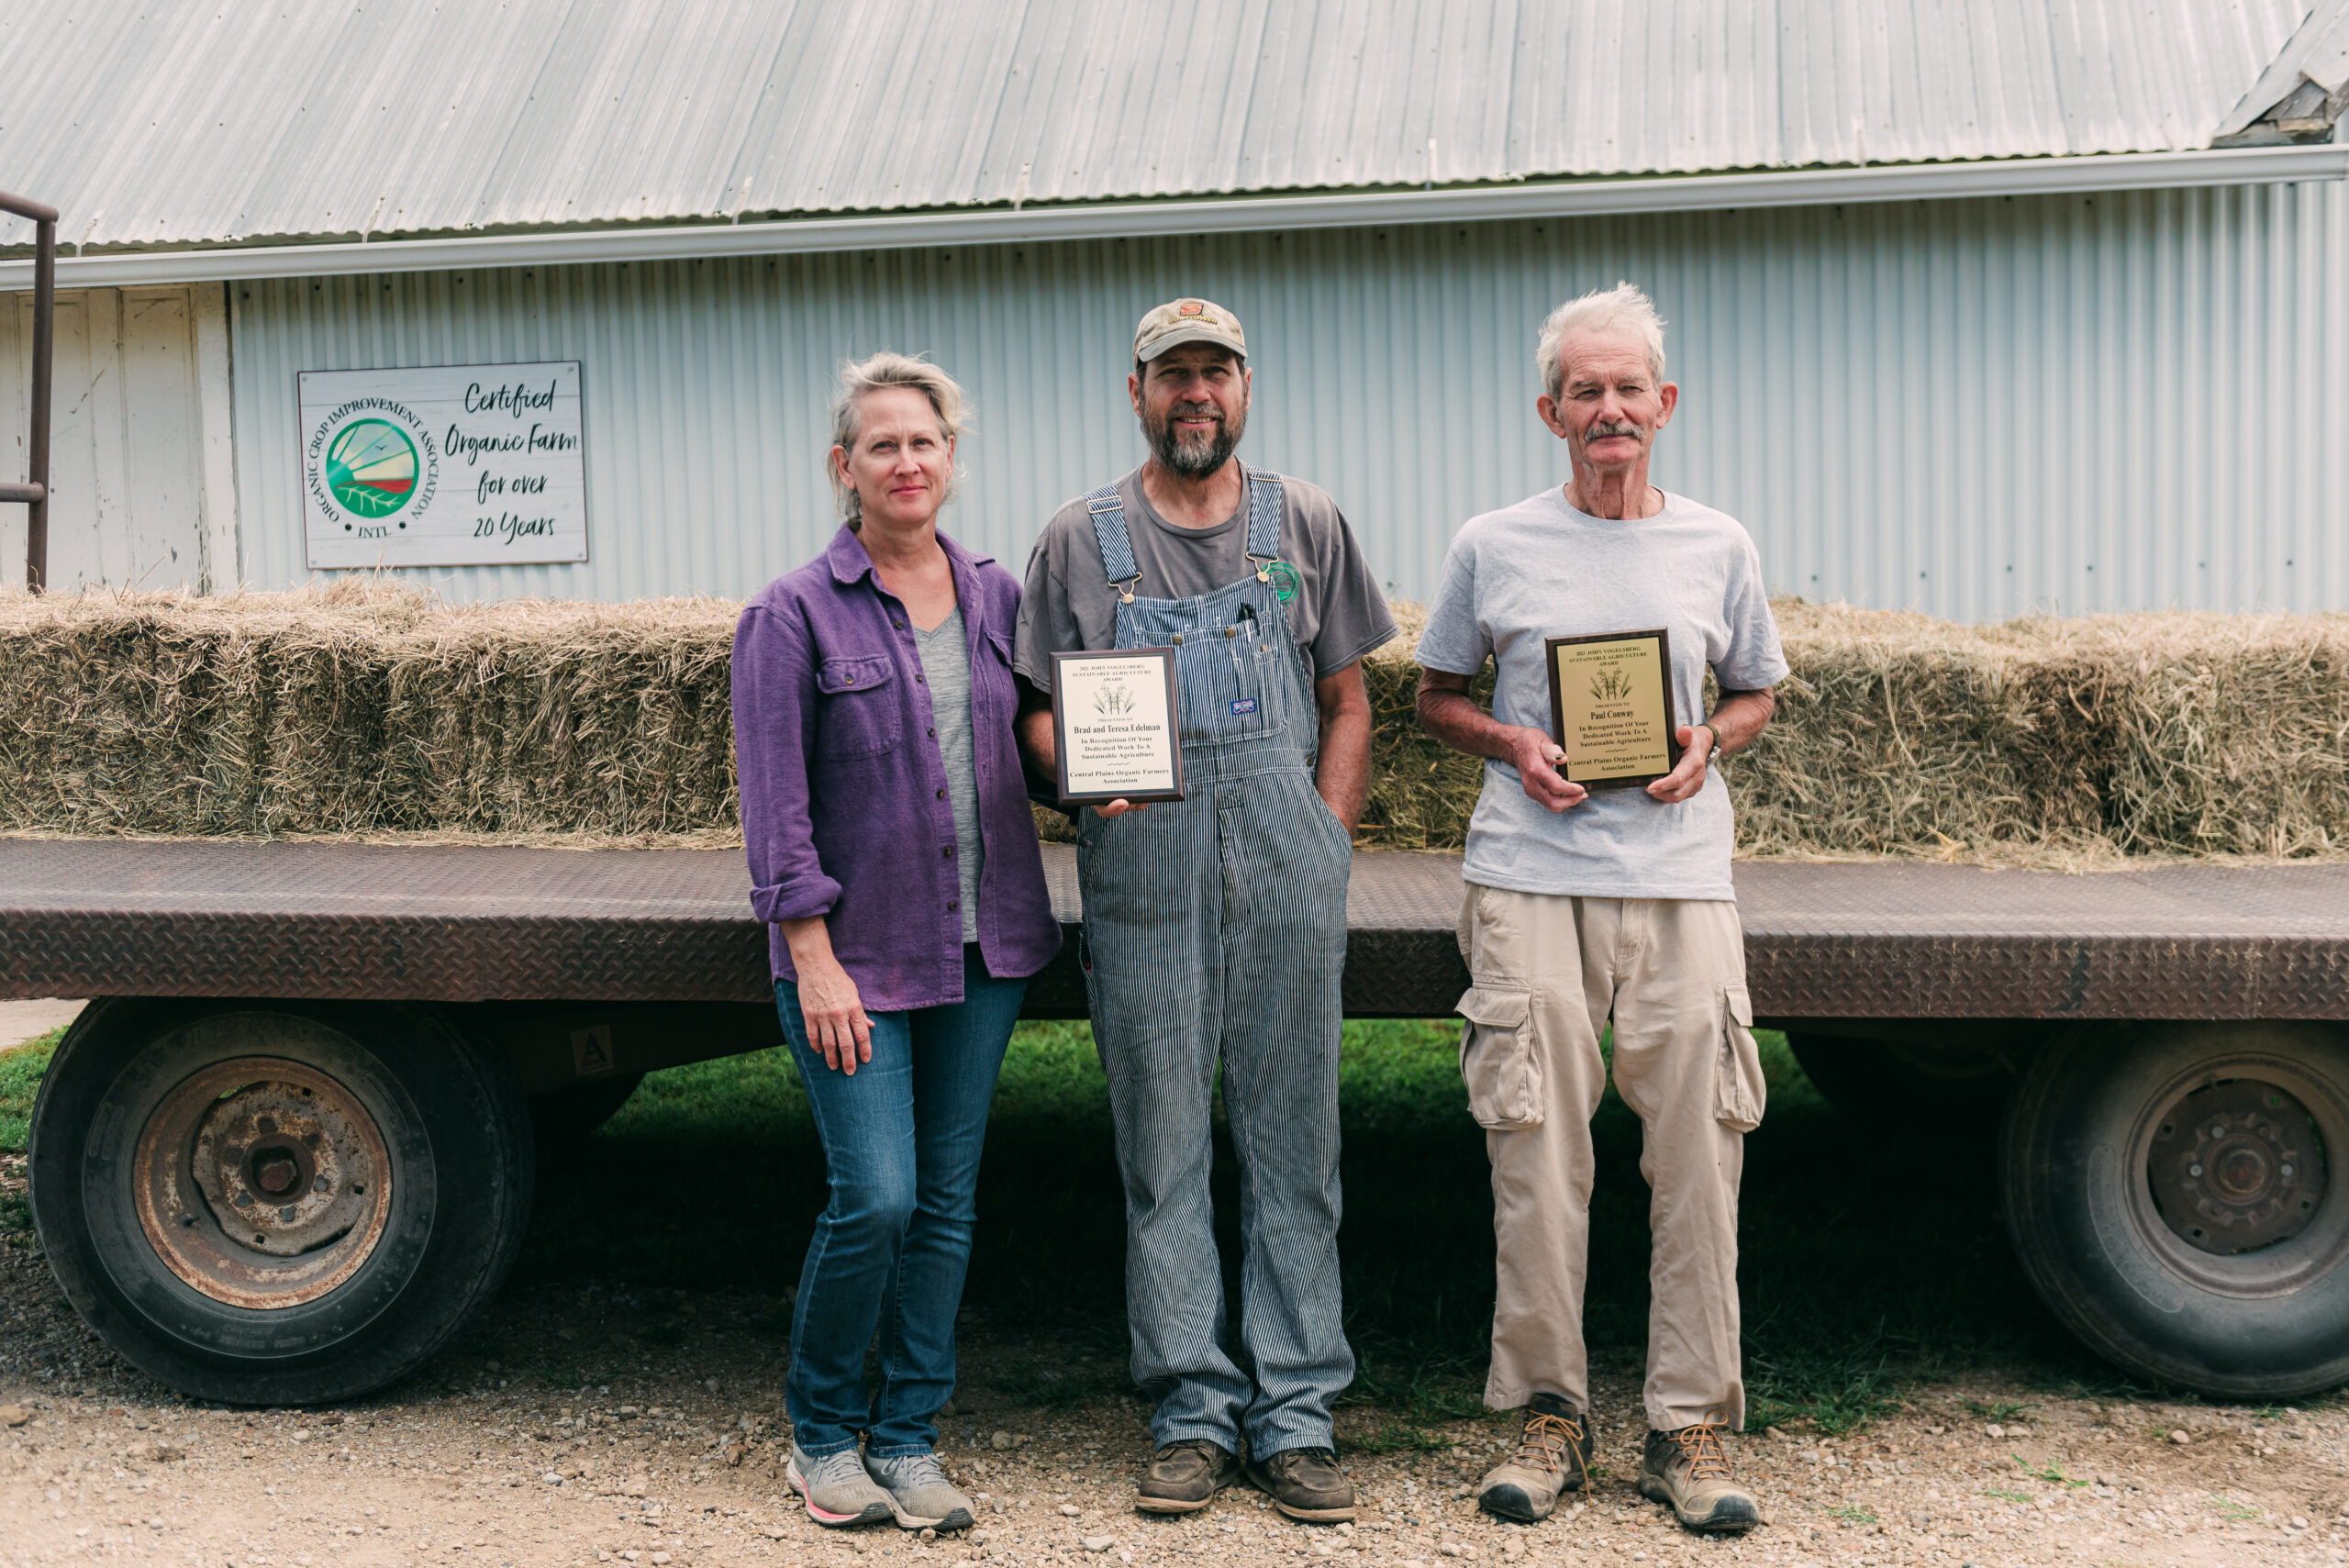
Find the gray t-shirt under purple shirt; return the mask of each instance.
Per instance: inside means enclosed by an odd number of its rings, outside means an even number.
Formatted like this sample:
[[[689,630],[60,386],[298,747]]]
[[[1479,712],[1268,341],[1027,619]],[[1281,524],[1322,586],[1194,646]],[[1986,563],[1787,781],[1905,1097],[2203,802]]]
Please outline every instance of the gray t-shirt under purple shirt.
[[[963,942],[977,941],[978,891],[985,856],[980,829],[974,763],[970,673],[965,623],[959,604],[940,625],[927,631],[913,628],[917,649],[930,691],[936,740],[948,785],[950,806],[956,832],[956,865]]]
[[[1454,537],[1415,658],[1425,668],[1474,676],[1490,657],[1496,663],[1495,718],[1549,733],[1553,720],[1545,652],[1547,638],[1667,628],[1675,717],[1681,725],[1699,722],[1707,666],[1728,690],[1773,686],[1787,674],[1754,545],[1734,517],[1668,493],[1662,512],[1646,518],[1604,519],[1578,511],[1554,487],[1508,508],[1471,518]],[[1594,792],[1583,803],[1556,815],[1527,797],[1514,765],[1489,759],[1467,836],[1464,877],[1470,883],[1520,892],[1586,896],[1731,900],[1733,824],[1728,789],[1718,769],[1688,801],[1664,806],[1637,787]]]
[[[1300,589],[1286,607],[1292,632],[1315,679],[1343,669],[1396,636],[1397,628],[1377,581],[1340,510],[1326,492],[1310,483],[1283,476],[1284,510],[1280,554],[1298,571]],[[1013,669],[1041,690],[1051,689],[1051,653],[1114,647],[1117,593],[1110,585],[1087,506],[1081,496],[1059,508],[1038,539],[1026,574],[1014,648]],[[1246,498],[1233,517],[1207,528],[1186,528],[1165,520],[1146,499],[1136,471],[1117,483],[1141,579],[1134,591],[1141,598],[1179,599],[1201,595],[1232,584],[1252,572],[1246,558]]]

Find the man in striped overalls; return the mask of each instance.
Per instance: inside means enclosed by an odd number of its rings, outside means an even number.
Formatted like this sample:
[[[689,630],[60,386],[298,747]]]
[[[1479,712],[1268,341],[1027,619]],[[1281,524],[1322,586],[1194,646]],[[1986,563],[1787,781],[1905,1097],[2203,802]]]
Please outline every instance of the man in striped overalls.
[[[1021,740],[1042,776],[1052,774],[1052,652],[1166,646],[1175,652],[1185,799],[1141,807],[1117,802],[1078,813],[1078,848],[1091,1020],[1108,1076],[1129,1218],[1128,1295],[1134,1377],[1163,1396],[1152,1423],[1155,1451],[1136,1501],[1146,1512],[1194,1512],[1243,1471],[1288,1517],[1325,1523],[1353,1517],[1354,1493],[1334,1462],[1330,1406],[1354,1373],[1341,1323],[1338,1072],[1350,838],[1367,788],[1370,717],[1359,661],[1397,629],[1343,517],[1319,488],[1237,461],[1252,391],[1245,337],[1231,313],[1207,300],[1183,298],[1151,310],[1138,327],[1129,395],[1152,450],[1141,470],[1063,506],[1043,531],[1029,566],[1013,665],[1030,686]],[[1210,1197],[1211,1107],[1218,1066],[1242,1186],[1242,1351],[1229,1346]]]

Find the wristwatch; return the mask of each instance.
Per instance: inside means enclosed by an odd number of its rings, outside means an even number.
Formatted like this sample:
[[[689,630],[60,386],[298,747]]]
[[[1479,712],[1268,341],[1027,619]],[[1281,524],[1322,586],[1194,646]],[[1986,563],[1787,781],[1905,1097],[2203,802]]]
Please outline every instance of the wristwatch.
[[[1709,769],[1717,764],[1721,757],[1721,751],[1718,728],[1709,721],[1699,721],[1699,726],[1707,730],[1711,741],[1706,762]]]

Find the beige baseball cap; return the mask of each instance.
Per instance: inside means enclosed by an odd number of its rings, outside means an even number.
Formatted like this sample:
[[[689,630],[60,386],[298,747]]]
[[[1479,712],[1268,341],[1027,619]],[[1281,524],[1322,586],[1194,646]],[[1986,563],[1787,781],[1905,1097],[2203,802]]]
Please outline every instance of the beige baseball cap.
[[[1146,362],[1180,345],[1194,342],[1211,342],[1224,347],[1244,359],[1248,351],[1241,324],[1227,309],[1211,302],[1197,298],[1181,298],[1158,306],[1141,317],[1136,331],[1133,348],[1135,360]]]

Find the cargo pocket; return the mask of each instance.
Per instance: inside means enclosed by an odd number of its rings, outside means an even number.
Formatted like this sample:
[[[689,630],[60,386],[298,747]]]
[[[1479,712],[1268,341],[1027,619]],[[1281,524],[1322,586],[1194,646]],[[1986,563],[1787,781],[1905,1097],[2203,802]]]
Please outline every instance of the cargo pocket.
[[[1763,1117],[1766,1100],[1766,1087],[1752,1027],[1753,1016],[1748,990],[1742,984],[1724,987],[1717,1093],[1717,1119],[1724,1126],[1742,1134],[1755,1129]]]
[[[1481,1126],[1493,1130],[1516,1130],[1541,1125],[1543,1119],[1542,1068],[1535,1052],[1529,989],[1486,984],[1473,986],[1462,996],[1456,1009],[1465,1018],[1461,1041],[1461,1066],[1474,1119]]]

